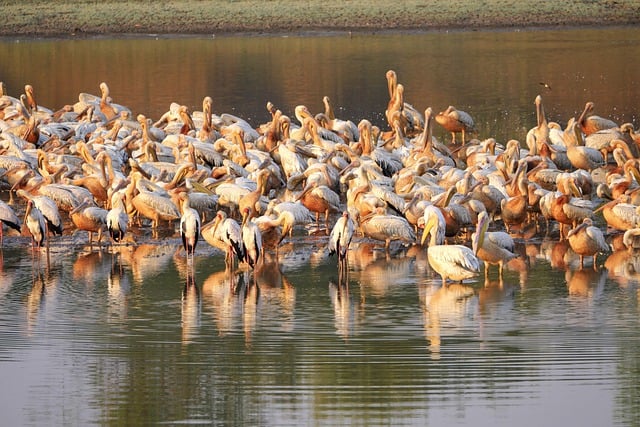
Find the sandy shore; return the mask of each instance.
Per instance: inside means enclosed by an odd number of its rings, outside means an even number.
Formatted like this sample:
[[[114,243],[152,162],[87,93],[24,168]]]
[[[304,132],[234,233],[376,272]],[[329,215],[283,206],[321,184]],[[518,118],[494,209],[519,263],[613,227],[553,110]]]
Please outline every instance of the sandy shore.
[[[107,0],[98,2],[93,1],[24,0],[20,2],[0,1],[1,9],[5,18],[0,25],[0,36],[75,36],[143,34],[250,34],[361,31],[401,30],[406,31],[496,29],[591,26],[632,25],[640,23],[640,3],[636,0],[584,0],[570,3],[542,0],[535,1],[497,0],[472,1],[460,0],[412,0],[397,2],[374,0],[365,1],[339,0],[295,2],[286,0],[257,1],[253,0],[223,1],[183,0],[166,2]]]

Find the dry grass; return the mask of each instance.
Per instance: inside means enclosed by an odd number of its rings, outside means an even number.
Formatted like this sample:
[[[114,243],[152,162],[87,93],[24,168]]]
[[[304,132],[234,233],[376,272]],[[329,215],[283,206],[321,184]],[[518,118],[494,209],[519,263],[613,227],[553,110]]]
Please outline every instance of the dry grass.
[[[428,30],[498,28],[638,24],[640,20],[640,3],[636,0],[584,0],[568,3],[555,0],[471,0],[413,0],[390,2],[386,0],[310,0],[303,2],[283,0],[199,0],[153,1],[97,0],[91,1],[23,0],[19,2],[11,1],[0,1],[0,5],[4,18],[0,28],[0,35],[13,36],[31,35],[46,36],[145,33],[173,34],[256,33],[403,30]]]

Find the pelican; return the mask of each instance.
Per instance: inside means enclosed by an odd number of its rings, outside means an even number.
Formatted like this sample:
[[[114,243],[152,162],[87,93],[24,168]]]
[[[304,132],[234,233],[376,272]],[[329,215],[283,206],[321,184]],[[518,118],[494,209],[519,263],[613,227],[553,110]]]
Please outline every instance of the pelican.
[[[623,237],[623,243],[629,252],[637,251],[640,247],[640,228],[632,228],[624,232]]]
[[[253,212],[250,207],[245,207],[242,212],[242,217],[241,232],[244,251],[244,259],[250,267],[255,268],[259,260],[262,253],[262,234],[259,227],[251,219]]]
[[[601,152],[593,148],[584,146],[583,132],[578,122],[571,119],[568,124],[565,130],[565,143],[567,146],[567,157],[574,168],[590,171],[605,165],[606,160],[603,156]]]
[[[596,258],[597,254],[603,252],[608,252],[610,248],[606,241],[602,232],[598,227],[594,226],[591,218],[584,218],[583,222],[569,232],[567,236],[571,249],[580,256],[580,267],[583,268],[585,256],[593,256],[593,268],[597,270]]]
[[[180,232],[182,243],[188,259],[189,255],[193,258],[196,246],[199,238],[201,225],[200,220],[200,215],[195,209],[190,207],[189,193],[181,192],[180,197],[182,212],[180,223]]]
[[[100,244],[102,238],[102,234],[105,227],[108,211],[99,207],[91,206],[89,200],[85,199],[83,202],[69,213],[70,218],[78,230],[83,230],[88,232],[89,240],[89,244],[92,245],[94,232],[98,233],[98,244]]]
[[[319,185],[315,180],[314,182],[308,183],[296,199],[300,201],[303,205],[316,214],[316,223],[319,224],[319,217],[320,213],[324,213],[325,219],[325,224],[328,224],[329,214],[333,212],[339,212],[340,196],[328,187],[324,185]]]
[[[338,266],[341,271],[348,265],[348,255],[349,247],[355,231],[355,223],[346,210],[335,224],[331,232],[328,245],[329,255],[338,254]]]
[[[390,243],[397,240],[409,244],[415,243],[416,238],[414,230],[410,223],[403,217],[386,214],[383,208],[376,208],[375,211],[365,217],[359,219],[359,227],[364,236],[377,240],[385,242],[384,249],[388,252],[390,247]]]
[[[594,211],[595,213],[601,210],[604,218],[608,226],[621,231],[625,231],[636,228],[640,226],[640,207],[639,207],[628,202],[628,196],[626,196],[606,203]]]
[[[490,264],[499,264],[499,276],[502,280],[504,264],[517,257],[514,251],[515,244],[512,237],[505,232],[499,231],[487,232],[490,222],[490,218],[486,212],[481,212],[478,217],[478,221],[476,231],[472,236],[472,241],[478,241],[477,257],[485,263],[485,278],[487,277]]]
[[[549,144],[549,127],[544,112],[541,95],[536,95],[535,101],[537,121],[537,125],[528,132],[526,137],[526,141],[530,154],[535,155],[539,154],[541,144]]]
[[[283,210],[278,215],[276,219],[272,219],[269,215],[263,215],[254,219],[254,222],[258,225],[262,238],[262,250],[269,249],[275,249],[276,255],[278,252],[278,248],[286,236],[291,234],[294,226],[297,222],[294,212],[287,210]]]
[[[152,220],[152,226],[155,230],[158,226],[160,220],[171,221],[179,219],[181,216],[177,206],[167,197],[155,192],[149,191],[139,184],[139,175],[135,174],[131,184],[138,189],[139,193],[131,200],[131,204],[140,215]]]
[[[46,237],[46,226],[45,219],[33,200],[28,200],[25,213],[24,223],[32,237],[32,249],[39,248],[41,247]]]
[[[244,259],[244,252],[242,240],[242,234],[240,224],[232,218],[228,218],[224,211],[219,209],[214,220],[203,226],[201,232],[203,238],[212,246],[225,251],[225,263],[228,268],[234,268],[234,256],[239,260]]]
[[[3,225],[7,225],[9,227],[14,229],[19,232],[20,232],[22,224],[20,220],[15,213],[11,207],[4,202],[5,201],[0,200],[0,248],[3,244]]]
[[[584,109],[577,121],[578,124],[583,133],[588,136],[601,130],[609,129],[619,127],[616,123],[611,120],[592,114],[594,107],[594,103],[590,101],[585,104]]]
[[[457,109],[453,106],[449,106],[446,110],[437,114],[435,118],[436,122],[446,129],[452,136],[452,144],[455,144],[455,134],[458,132],[462,134],[462,143],[465,144],[465,133],[477,133],[472,117],[467,113]]]
[[[125,210],[124,199],[124,193],[120,191],[113,194],[111,204],[112,208],[107,212],[106,223],[107,229],[111,238],[115,242],[121,242],[123,239],[127,230],[129,218]]]
[[[433,270],[437,272],[442,278],[442,283],[445,287],[447,278],[456,281],[460,281],[474,277],[477,275],[480,269],[479,261],[475,254],[479,248],[477,242],[474,241],[474,251],[463,245],[444,245],[445,237],[445,219],[441,212],[436,206],[430,205],[425,208],[424,217],[425,225],[421,241],[422,246],[430,234],[430,239],[427,251],[427,256],[429,264]],[[479,238],[480,233],[476,233],[476,239]]]

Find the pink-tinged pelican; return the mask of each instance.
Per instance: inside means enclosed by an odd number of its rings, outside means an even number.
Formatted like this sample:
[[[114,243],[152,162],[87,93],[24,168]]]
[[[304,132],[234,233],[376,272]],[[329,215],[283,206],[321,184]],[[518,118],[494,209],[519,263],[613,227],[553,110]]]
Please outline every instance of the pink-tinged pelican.
[[[7,225],[9,227],[14,229],[20,233],[22,223],[13,210],[9,205],[4,202],[5,201],[0,200],[0,248],[3,244],[3,225]]]
[[[46,236],[46,225],[45,218],[32,200],[28,200],[25,213],[24,223],[32,237],[32,249],[41,248]]]
[[[329,214],[335,212],[340,212],[340,196],[328,187],[324,185],[320,185],[315,181],[312,182],[307,184],[302,192],[298,195],[296,200],[299,201],[312,212],[315,212],[316,216],[316,224],[319,225],[319,217],[320,213],[324,213],[326,226],[328,224]]]
[[[584,109],[577,121],[582,131],[587,136],[602,130],[614,128],[618,127],[617,123],[616,123],[611,120],[592,114],[595,106],[593,102],[589,101],[585,105]]]
[[[515,244],[513,239],[508,233],[500,231],[487,232],[490,223],[490,219],[487,213],[483,211],[479,214],[476,232],[472,234],[472,241],[477,242],[477,257],[485,263],[485,278],[487,277],[490,264],[499,264],[499,276],[502,281],[504,264],[517,257],[514,251]]]
[[[429,264],[434,271],[441,275],[443,286],[446,285],[446,280],[462,281],[476,276],[480,269],[479,261],[474,252],[468,247],[461,245],[444,245],[445,237],[445,230],[446,226],[444,217],[440,210],[436,206],[430,205],[425,208],[424,217],[425,225],[421,241],[423,245],[429,235],[430,239],[427,251],[427,256]],[[474,250],[477,251],[478,247],[474,240]]]
[[[180,195],[180,202],[182,210],[182,213],[180,221],[180,231],[183,247],[187,255],[187,259],[191,256],[192,261],[194,256],[196,246],[199,238],[201,226],[199,213],[194,208],[190,207],[189,193],[182,192]]]
[[[610,248],[606,241],[602,231],[598,227],[594,226],[591,218],[584,218],[583,222],[569,232],[567,236],[571,249],[580,256],[580,267],[583,268],[585,256],[593,256],[593,268],[597,270],[596,258],[598,253],[605,252],[609,252]]]
[[[244,260],[251,268],[255,268],[260,258],[262,251],[262,234],[257,224],[252,221],[253,211],[250,207],[244,207],[242,211],[242,217],[241,232],[244,251]]]
[[[348,263],[348,255],[349,247],[355,231],[355,223],[346,210],[335,224],[331,232],[328,245],[329,255],[338,254],[338,266],[340,271],[346,271],[345,269]]]
[[[114,193],[111,199],[111,204],[112,208],[107,212],[106,223],[107,229],[111,238],[115,242],[121,242],[125,236],[128,226],[129,218],[126,212],[124,202],[124,193],[119,191],[119,192]]]
[[[98,234],[98,245],[100,244],[103,231],[106,225],[107,210],[94,206],[90,206],[91,200],[85,199],[81,204],[72,210],[69,214],[72,221],[78,230],[88,231],[89,244],[92,245],[94,232]]]
[[[241,228],[237,221],[228,217],[224,211],[219,210],[216,215],[213,221],[203,226],[201,232],[203,238],[212,246],[225,251],[225,263],[228,268],[233,268],[236,256],[238,260],[244,259],[244,253]]]
[[[455,144],[455,135],[457,132],[461,133],[462,139],[462,143],[464,144],[466,140],[466,133],[477,133],[472,117],[466,112],[457,109],[453,106],[449,106],[446,110],[441,112],[436,115],[435,120],[439,124],[449,132],[452,134],[452,144]]]
[[[359,219],[359,228],[364,236],[376,240],[385,242],[384,248],[387,253],[389,250],[391,241],[400,241],[407,244],[411,244],[415,243],[416,238],[414,230],[410,223],[403,217],[395,215],[386,214],[383,207],[379,207],[373,212],[365,217]]]

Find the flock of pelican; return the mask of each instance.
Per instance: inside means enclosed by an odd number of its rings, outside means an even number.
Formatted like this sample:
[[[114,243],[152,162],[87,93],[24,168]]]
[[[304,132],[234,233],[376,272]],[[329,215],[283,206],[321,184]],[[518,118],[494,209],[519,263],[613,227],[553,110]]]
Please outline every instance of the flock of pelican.
[[[621,246],[630,251],[640,248],[640,137],[629,122],[621,125],[594,114],[594,102],[588,102],[579,117],[570,118],[565,127],[546,119],[541,96],[535,97],[536,122],[523,141],[512,139],[502,144],[491,138],[480,140],[471,115],[452,106],[436,115],[429,107],[422,113],[404,100],[404,88],[392,69],[386,75],[390,98],[385,113],[388,129],[381,129],[365,119],[356,124],[336,117],[329,97],[323,98],[324,110],[313,115],[305,105],[295,107],[293,119],[268,101],[266,110],[270,120],[254,128],[245,119],[229,114],[214,115],[212,98],[204,97],[201,112],[174,103],[156,122],[113,101],[106,83],[99,84],[101,95],[81,93],[75,103],[54,111],[38,105],[33,87],[27,84],[19,98],[10,96],[0,81],[0,180],[7,202],[0,201],[0,245],[6,225],[22,238],[30,237],[34,251],[69,231],[87,231],[89,244],[101,244],[105,233],[113,244],[135,244],[134,231],[151,229],[155,238],[159,228],[177,226],[188,259],[193,257],[200,238],[225,253],[226,265],[232,269],[240,262],[257,269],[267,253],[275,253],[296,228],[304,227],[327,239],[328,254],[337,254],[339,271],[345,272],[352,239],[380,241],[388,253],[392,245],[424,245],[430,267],[442,277],[442,282],[466,280],[498,264],[500,278],[506,265],[516,258],[514,239],[556,232],[581,259],[592,257],[596,269],[596,255],[621,248],[607,242],[609,235],[623,235]],[[451,141],[440,141],[432,134],[436,124],[451,134]]]

